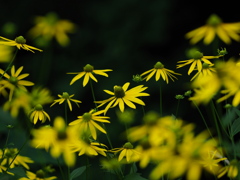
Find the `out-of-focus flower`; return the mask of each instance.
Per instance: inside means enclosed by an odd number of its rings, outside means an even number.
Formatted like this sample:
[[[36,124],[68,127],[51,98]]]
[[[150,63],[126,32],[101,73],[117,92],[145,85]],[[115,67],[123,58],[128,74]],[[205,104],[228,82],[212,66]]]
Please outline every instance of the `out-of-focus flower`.
[[[56,40],[61,46],[65,47],[65,46],[69,45],[70,41],[69,36],[68,38],[68,33],[74,33],[76,30],[76,24],[72,23],[70,20],[60,19],[59,18],[57,14],[53,12],[50,12],[44,16],[39,16],[35,17],[34,22],[35,26],[28,31],[29,36],[36,39],[39,45],[44,45],[49,44],[49,43],[54,37]]]
[[[239,37],[240,27],[240,22],[230,23],[223,23],[221,19],[215,14],[212,14],[208,19],[206,23],[207,24],[203,26],[198,28],[191,31],[186,34],[186,38],[189,39],[191,44],[195,44],[201,40],[202,38],[204,43],[204,44],[208,45],[209,44],[214,40],[217,35],[224,43],[229,44],[231,43],[231,39],[232,39],[238,42],[240,41],[240,35]]]
[[[44,172],[44,171],[40,169],[41,170],[36,171],[36,173],[30,172],[32,171],[26,171],[26,176],[28,177],[23,177],[17,180],[53,180],[58,178],[55,176],[50,177],[46,177],[46,172]]]
[[[10,62],[13,55],[13,48],[8,46],[2,45],[0,45],[0,63],[8,63]]]
[[[34,108],[30,113],[30,119],[35,125],[39,119],[43,124],[46,120],[47,118],[50,122],[50,116],[44,111],[42,106],[41,104],[37,104]]]

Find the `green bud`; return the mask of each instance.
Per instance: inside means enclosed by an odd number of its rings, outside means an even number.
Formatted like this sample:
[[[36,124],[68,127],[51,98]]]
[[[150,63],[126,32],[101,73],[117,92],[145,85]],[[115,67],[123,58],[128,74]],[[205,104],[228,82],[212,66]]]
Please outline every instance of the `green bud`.
[[[223,47],[220,51],[220,49],[217,50],[218,54],[219,55],[223,56],[229,53],[227,51],[225,47],[223,50]]]
[[[19,37],[15,38],[15,42],[19,44],[26,44],[26,39],[22,36],[17,36]]]
[[[184,96],[182,95],[176,95],[175,98],[179,100],[184,99]]]
[[[36,177],[38,178],[42,178],[40,179],[45,178],[45,172],[44,171],[40,169],[40,171],[39,169],[36,173]]]
[[[138,83],[139,82],[143,81],[141,76],[137,74],[138,75],[133,75],[133,81]]]
[[[232,105],[231,104],[227,104],[223,107],[227,109],[232,108]]]
[[[190,90],[187,91],[183,94],[186,96],[190,96],[192,93],[192,91]]]

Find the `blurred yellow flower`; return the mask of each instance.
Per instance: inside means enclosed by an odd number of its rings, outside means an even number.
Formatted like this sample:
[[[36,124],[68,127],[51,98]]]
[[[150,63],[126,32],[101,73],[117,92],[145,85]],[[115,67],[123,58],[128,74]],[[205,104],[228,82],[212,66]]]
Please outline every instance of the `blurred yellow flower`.
[[[71,98],[75,95],[74,94],[70,95],[66,92],[62,92],[64,93],[62,95],[58,95],[58,97],[61,99],[58,99],[54,100],[54,104],[53,102],[50,107],[56,104],[57,103],[61,104],[66,101],[69,107],[69,108],[71,112],[72,110],[71,100],[73,102],[79,107],[78,103],[81,103],[81,101],[74,99]]]
[[[169,77],[173,82],[175,78],[176,80],[177,78],[173,75],[182,75],[178,73],[175,73],[174,71],[164,68],[164,66],[161,62],[157,62],[154,66],[154,68],[147,71],[141,74],[140,76],[145,76],[143,75],[149,74],[142,79],[144,80],[145,78],[147,82],[154,74],[156,74],[155,79],[157,82],[162,76],[162,79],[168,83],[169,81]]]
[[[1,85],[0,91],[5,88],[8,88],[10,90],[9,99],[11,101],[14,92],[16,88],[23,89],[21,90],[27,91],[26,87],[24,86],[32,86],[35,84],[29,81],[23,80],[26,77],[30,75],[26,73],[20,75],[23,69],[23,66],[22,66],[18,69],[15,72],[15,66],[13,65],[11,69],[11,76],[7,74],[4,70],[0,69],[0,73],[2,76],[0,79],[0,84]],[[7,79],[1,79],[4,76]]]
[[[205,76],[213,75],[211,74],[216,73],[216,71],[214,67],[213,68],[214,64],[210,64],[204,63],[202,65],[202,70],[197,72],[191,79],[190,81],[191,81],[196,78],[196,77],[200,75],[203,79]]]
[[[82,115],[83,116],[78,116],[78,119],[73,121],[70,123],[69,124],[70,126],[73,125],[77,128],[79,132],[89,134],[96,140],[97,138],[97,134],[96,129],[100,131],[105,134],[108,133],[97,123],[95,122],[110,123],[110,121],[106,119],[109,119],[109,117],[105,116],[98,116],[103,113],[104,113],[104,110],[98,111],[91,110],[90,112],[87,112]]]
[[[240,41],[240,35],[239,37],[240,29],[240,22],[230,23],[223,23],[221,19],[215,14],[212,14],[208,19],[206,23],[207,24],[203,26],[198,28],[191,31],[186,34],[186,38],[189,39],[191,44],[195,44],[201,40],[202,38],[204,43],[204,44],[208,45],[209,44],[214,40],[216,35],[221,39],[224,43],[229,44],[231,43],[231,39],[232,39],[238,42]]]
[[[226,174],[227,174],[227,176],[231,179],[233,179],[237,177],[238,173],[238,161],[236,160],[232,160],[231,162],[227,161],[226,160],[227,164],[227,165],[221,168],[218,173],[219,173],[217,177],[220,178]]]
[[[14,39],[16,40],[12,40],[2,37],[1,35],[0,38],[1,39],[4,41],[0,41],[0,45],[12,46],[16,46],[18,49],[22,49],[33,52],[34,53],[33,49],[34,50],[37,50],[41,52],[42,50],[26,44],[26,40],[23,36],[19,36]]]
[[[193,58],[192,59],[179,61],[176,63],[181,63],[177,65],[177,68],[181,68],[187,65],[191,64],[191,65],[188,71],[188,75],[190,75],[192,71],[196,68],[199,71],[197,72],[201,72],[202,70],[202,63],[205,63],[209,65],[213,65],[213,63],[212,63],[207,59],[215,59],[220,57],[222,56],[203,56],[203,53],[202,53],[198,51],[197,51],[193,54]]]
[[[63,155],[64,160],[67,165],[72,167],[75,163],[76,158],[74,153],[72,151],[70,145],[76,141],[77,134],[74,128],[67,126],[66,125],[63,118],[61,117],[56,117],[53,123],[53,127],[49,126],[44,126],[37,129],[32,130],[33,140],[32,138],[31,144],[33,147],[38,148],[44,148],[48,151],[50,148],[50,153],[52,157],[57,158],[61,155]]]
[[[31,163],[35,162],[28,157],[19,155],[19,150],[16,148],[7,148],[5,149],[0,149],[0,156],[2,160],[0,161],[2,161],[1,165],[4,165],[8,167],[10,165],[10,168],[14,168],[16,166],[20,166],[18,165],[25,167],[23,168],[29,169],[29,167],[27,163]],[[11,165],[9,164],[11,163]]]
[[[28,33],[30,37],[35,38],[40,38],[39,41],[43,41],[42,43],[47,42],[45,43],[49,43],[54,37],[58,43],[62,46],[64,47],[68,45],[70,42],[70,40],[67,34],[70,33],[74,33],[76,30],[76,25],[70,21],[69,20],[59,19],[58,15],[57,14],[53,12],[49,12],[46,16],[39,16],[35,17],[34,22],[35,26],[34,27],[30,29]]]
[[[2,45],[0,45],[0,63],[6,63],[10,62],[13,54],[12,51],[13,53],[13,48],[8,46]]]
[[[35,124],[36,124],[38,120],[42,122],[43,124],[46,120],[47,118],[50,122],[50,116],[44,111],[42,106],[41,104],[37,104],[34,108],[30,113],[30,120]]]
[[[94,74],[100,75],[103,76],[108,77],[108,74],[104,72],[112,71],[111,69],[99,70],[94,70],[94,67],[92,65],[88,64],[85,66],[84,66],[83,70],[85,71],[81,72],[71,72],[66,74],[78,74],[71,80],[70,85],[71,85],[76,81],[83,77],[84,76],[83,84],[83,88],[88,83],[89,79],[90,78],[96,82],[98,82],[96,78],[95,79]]]
[[[136,97],[146,96],[150,96],[148,95],[150,94],[141,92],[148,88],[147,87],[143,87],[143,85],[140,85],[128,90],[127,90],[130,84],[129,81],[122,86],[114,86],[114,92],[112,92],[108,90],[103,90],[108,94],[114,96],[110,98],[105,100],[99,101],[95,101],[95,103],[99,103],[101,105],[97,106],[100,107],[108,103],[108,104],[105,109],[105,115],[109,108],[112,108],[118,105],[121,112],[124,112],[125,104],[131,108],[136,109],[136,107],[133,103],[133,102],[144,106],[145,104],[143,101]]]
[[[26,171],[26,176],[28,177],[23,177],[17,180],[53,180],[58,178],[55,176],[50,177],[46,177],[46,173],[42,170],[39,170],[35,173],[34,173],[30,171]]]

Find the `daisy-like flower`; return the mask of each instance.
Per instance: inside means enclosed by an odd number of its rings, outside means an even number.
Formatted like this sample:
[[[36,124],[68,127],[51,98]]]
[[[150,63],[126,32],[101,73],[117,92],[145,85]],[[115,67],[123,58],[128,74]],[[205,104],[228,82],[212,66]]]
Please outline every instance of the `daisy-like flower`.
[[[42,106],[41,104],[37,104],[34,108],[30,113],[30,119],[35,125],[39,119],[43,124],[46,120],[47,118],[50,122],[50,116],[44,111]]]
[[[46,16],[38,16],[34,18],[34,22],[35,26],[29,30],[28,34],[33,38],[37,38],[37,42],[41,43],[45,42],[46,43],[50,42],[54,37],[58,43],[63,47],[67,46],[70,42],[70,40],[68,36],[68,33],[74,33],[76,29],[76,25],[68,20],[60,19],[59,18],[57,14],[53,12],[49,12],[51,13],[46,14]]]
[[[94,70],[94,67],[92,65],[88,64],[85,66],[84,66],[83,70],[85,71],[81,72],[71,72],[66,74],[78,74],[71,80],[70,85],[71,85],[76,81],[83,77],[84,75],[83,86],[84,87],[89,82],[89,78],[90,78],[96,82],[98,82],[94,75],[95,74],[103,76],[108,77],[108,74],[104,72],[112,71],[111,69],[99,70]]]
[[[5,38],[1,36],[0,35],[0,39],[4,41],[0,41],[0,45],[15,46],[19,49],[22,49],[33,52],[34,53],[33,49],[34,50],[37,50],[41,52],[42,52],[42,50],[26,44],[26,40],[23,36],[19,36],[14,39],[16,40],[12,40]]]
[[[53,101],[55,102],[51,104],[53,105],[49,106],[51,107],[57,103],[62,104],[63,102],[67,102],[67,103],[69,107],[70,111],[72,111],[72,108],[71,101],[74,102],[79,108],[79,104],[77,103],[81,103],[81,101],[74,99],[71,98],[75,95],[74,94],[70,95],[66,92],[62,92],[64,93],[62,95],[58,95],[58,97],[61,99],[57,99]]]
[[[110,121],[106,119],[109,119],[109,117],[105,116],[98,116],[103,113],[104,113],[104,110],[98,111],[91,110],[90,112],[87,112],[82,115],[83,116],[78,116],[78,119],[73,121],[68,125],[73,125],[77,127],[81,132],[90,134],[96,141],[97,137],[97,134],[96,129],[100,131],[105,134],[108,133],[97,123],[95,122],[110,123]]]
[[[50,177],[46,177],[46,173],[42,170],[39,170],[35,173],[34,173],[30,171],[26,171],[26,176],[28,177],[23,177],[18,180],[53,180],[58,178],[55,176]]]
[[[193,58],[188,60],[178,61],[178,63],[181,63],[177,65],[177,68],[181,68],[187,65],[188,65],[192,64],[191,65],[188,71],[188,75],[190,75],[192,71],[196,68],[198,71],[199,72],[203,71],[202,70],[202,63],[205,63],[209,65],[213,65],[213,63],[212,63],[207,59],[215,59],[220,57],[222,56],[203,56],[203,53],[202,53],[198,51],[196,51],[193,56]]]
[[[130,84],[129,81],[122,86],[114,86],[114,92],[112,92],[108,90],[104,90],[107,94],[112,95],[114,96],[110,98],[102,101],[95,101],[95,103],[99,103],[101,105],[97,106],[100,107],[108,103],[104,111],[105,111],[104,113],[105,115],[109,108],[112,108],[118,105],[119,105],[120,111],[123,112],[124,112],[125,104],[131,108],[136,109],[136,106],[133,104],[136,103],[144,106],[145,104],[143,101],[136,97],[146,96],[150,96],[149,95],[148,93],[143,93],[144,90],[148,88],[147,87],[143,87],[143,85],[140,85],[128,90],[127,90]]]
[[[123,159],[125,156],[126,158],[127,163],[135,162],[138,161],[141,155],[139,152],[134,149],[133,150],[133,145],[129,142],[126,143],[122,146],[124,147],[119,148],[115,148],[108,151],[110,152],[117,153],[121,152],[120,153],[118,157],[118,161],[124,160]]]
[[[178,73],[175,73],[174,71],[164,68],[164,66],[161,62],[157,62],[154,66],[154,68],[147,71],[141,74],[140,76],[144,76],[144,75],[148,74],[147,76],[142,79],[146,79],[147,82],[154,74],[156,74],[155,76],[155,80],[158,81],[162,76],[162,79],[168,83],[169,81],[169,77],[173,82],[175,78],[176,80],[177,78],[173,75],[182,75]]]
[[[2,157],[2,162],[1,164],[6,166],[8,167],[10,165],[9,169],[10,168],[15,168],[13,167],[18,166],[20,165],[27,169],[29,169],[29,167],[27,163],[31,163],[35,162],[28,157],[19,155],[18,152],[19,150],[16,148],[7,148],[3,150],[1,148],[0,151],[0,157]],[[11,162],[11,166],[10,164]]]
[[[190,81],[191,81],[196,78],[196,77],[200,75],[203,79],[205,77],[203,76],[208,76],[214,74],[212,73],[216,73],[216,71],[214,67],[213,69],[214,64],[210,64],[204,63],[202,65],[202,69],[199,73],[199,71],[192,77]]]
[[[84,155],[84,154],[88,156],[97,156],[99,154],[106,156],[107,149],[107,146],[101,143],[97,142],[91,142],[88,138],[84,137],[82,137],[77,140],[73,141],[75,142],[71,144],[71,148],[72,152],[78,152],[78,156]]]
[[[25,91],[27,91],[26,87],[24,86],[33,86],[34,84],[34,83],[29,81],[23,80],[26,77],[30,75],[28,73],[22,74],[20,75],[23,69],[23,66],[22,66],[18,69],[15,72],[15,66],[13,65],[11,69],[11,75],[8,75],[4,70],[0,69],[0,74],[6,78],[7,79],[1,79],[0,77],[0,91],[4,88],[8,88],[10,90],[9,99],[11,101],[14,91],[17,88],[21,89]]]
[[[238,173],[238,161],[234,159],[234,161],[233,159],[230,163],[228,160],[224,162],[228,163],[227,164],[227,165],[221,168],[218,173],[219,173],[217,177],[220,178],[226,174],[227,174],[227,176],[231,179],[233,179],[237,177]]]
[[[229,44],[231,43],[231,39],[232,39],[238,42],[240,41],[240,35],[239,37],[240,27],[240,22],[230,23],[223,23],[221,19],[215,14],[212,14],[208,19],[206,23],[207,24],[203,26],[198,28],[191,31],[186,34],[186,38],[189,39],[191,44],[195,44],[201,40],[202,39],[203,39],[203,43],[207,45],[211,43],[214,39],[216,35],[221,39],[224,43]]]
[[[31,142],[31,145],[36,148],[44,148],[47,152],[50,148],[50,153],[53,158],[57,158],[61,155],[63,155],[64,160],[67,165],[72,167],[75,163],[76,158],[74,153],[72,151],[70,145],[76,141],[77,133],[74,128],[67,126],[66,125],[64,119],[61,117],[56,117],[54,120],[53,127],[49,126],[45,126],[41,127],[38,129],[34,129],[32,132],[33,138]]]

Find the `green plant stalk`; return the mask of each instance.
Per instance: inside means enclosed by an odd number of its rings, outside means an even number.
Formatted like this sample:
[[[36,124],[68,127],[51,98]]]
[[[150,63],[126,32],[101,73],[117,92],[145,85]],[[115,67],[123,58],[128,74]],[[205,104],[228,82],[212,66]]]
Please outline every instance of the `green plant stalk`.
[[[162,92],[161,83],[159,86],[160,100],[160,118],[162,115]]]
[[[65,179],[65,177],[61,166],[57,157],[58,168],[59,167],[62,178]],[[69,177],[68,175],[67,178]]]
[[[68,111],[67,113],[68,109],[67,111],[68,106],[67,108],[68,105],[66,100],[64,103],[65,115],[65,122],[67,127],[68,123]],[[68,165],[67,167],[67,180],[71,179],[70,178],[70,169]]]
[[[14,61],[18,51],[18,48],[16,48],[15,52],[12,59],[8,65],[6,69],[2,75],[1,74],[0,81],[2,78],[5,74],[11,67]]]

